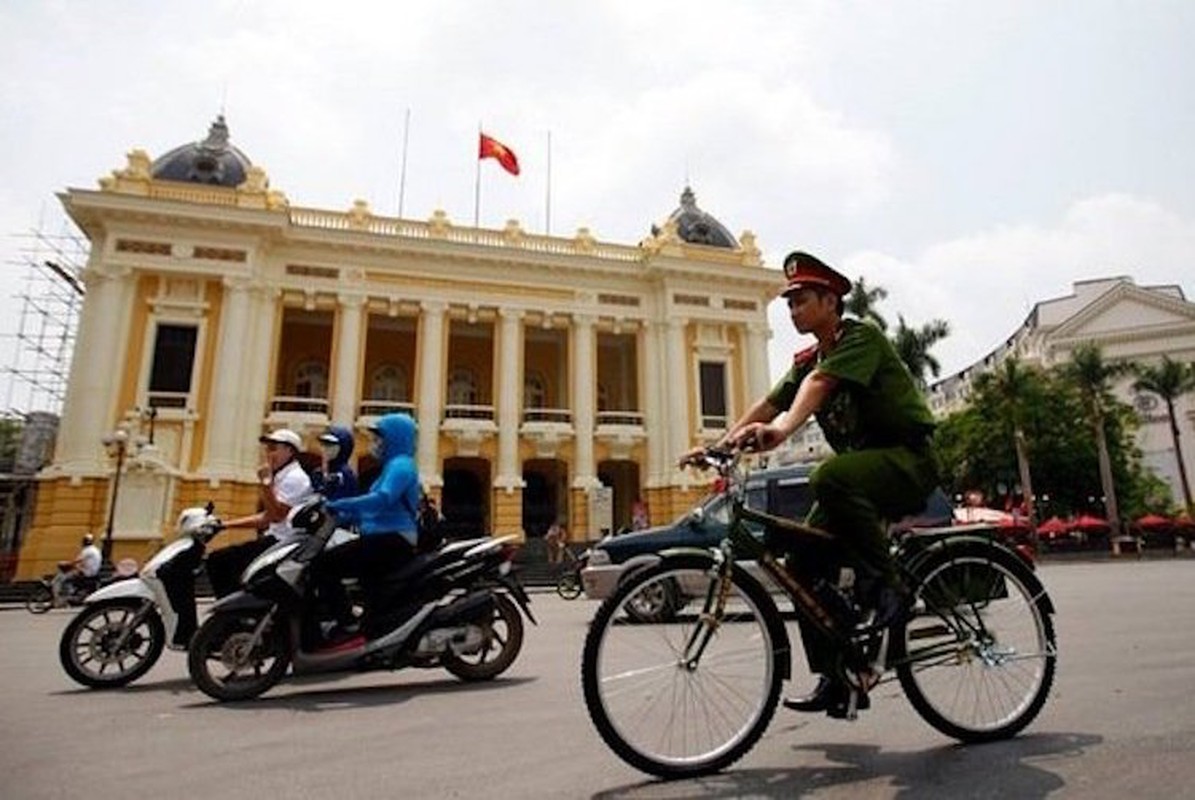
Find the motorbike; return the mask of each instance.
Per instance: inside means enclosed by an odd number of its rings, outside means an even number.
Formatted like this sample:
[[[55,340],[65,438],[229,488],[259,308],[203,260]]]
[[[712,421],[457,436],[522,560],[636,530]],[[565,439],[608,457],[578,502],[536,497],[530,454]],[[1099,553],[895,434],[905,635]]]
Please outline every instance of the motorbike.
[[[579,555],[573,554],[571,550],[566,549],[565,563],[562,571],[558,577],[556,584],[556,593],[565,600],[572,600],[578,598],[583,593],[583,585],[581,577],[581,573],[587,564],[592,550],[587,549]]]
[[[222,530],[222,524],[213,514],[213,504],[182,510],[177,523],[177,537],[148,560],[138,574],[106,585],[88,595],[83,601],[84,607],[63,632],[59,647],[59,657],[63,668],[74,681],[91,688],[110,688],[123,686],[141,677],[153,667],[166,647],[184,651],[197,627],[194,581],[210,540]]]
[[[53,575],[45,575],[32,586],[25,598],[25,608],[33,614],[44,614],[56,605],[53,593]],[[65,586],[62,595],[58,601],[57,606],[76,607],[83,605],[86,597],[98,587],[100,578],[96,577],[76,579]],[[59,572],[65,572],[70,569],[70,562],[61,562],[58,567]]]
[[[278,683],[291,667],[295,675],[387,669],[442,667],[464,681],[491,680],[507,670],[520,652],[524,634],[522,615],[536,625],[528,596],[510,567],[515,553],[510,537],[484,538],[450,542],[433,551],[417,555],[387,578],[391,590],[383,607],[371,609],[370,638],[358,637],[336,646],[324,637],[315,573],[320,556],[348,544],[358,535],[337,525],[321,498],[314,498],[290,511],[290,524],[303,533],[296,539],[275,545],[252,561],[241,576],[241,590],[216,602],[192,641],[188,656],[189,671],[199,689],[219,702],[254,699]]]

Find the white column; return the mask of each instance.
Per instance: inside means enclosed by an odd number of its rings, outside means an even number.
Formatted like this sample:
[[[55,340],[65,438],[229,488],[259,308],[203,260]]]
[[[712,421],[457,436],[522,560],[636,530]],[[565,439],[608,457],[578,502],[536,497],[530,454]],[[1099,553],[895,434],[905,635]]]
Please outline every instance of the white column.
[[[444,322],[447,306],[444,302],[430,301],[421,303],[422,314],[420,319],[418,383],[417,392],[418,452],[417,456],[421,478],[429,486],[442,486],[442,476],[439,469],[439,430],[443,412],[443,395],[446,376],[443,356],[444,334]]]
[[[573,393],[575,440],[576,444],[573,487],[587,489],[598,486],[593,443],[596,419],[595,343],[594,328],[596,318],[591,315],[578,315],[573,320]]]
[[[769,390],[772,384],[767,356],[768,344],[771,334],[770,329],[766,323],[751,323],[746,326],[745,345],[746,349],[745,358],[747,381],[746,403],[750,404]],[[745,411],[745,407],[736,410],[734,416],[736,417]]]
[[[522,339],[522,311],[502,307],[499,312],[500,316],[500,346],[496,371],[499,383],[498,414],[498,471],[494,486],[503,489],[523,488],[524,484],[518,462],[518,451],[521,387],[523,371],[521,363]]]
[[[644,429],[649,432],[647,443],[647,487],[656,487],[664,485],[669,455],[667,451],[667,437],[659,433],[665,430],[664,421],[668,418],[662,403],[663,390],[660,335],[661,326],[654,322],[644,324],[642,338],[643,346],[644,404]]]
[[[239,402],[240,409],[238,465],[243,478],[252,478],[260,458],[258,439],[262,432],[264,419],[269,414],[270,394],[274,379],[272,368],[275,362],[274,355],[279,346],[275,339],[281,292],[275,287],[258,286],[251,292],[250,303],[252,310],[247,349],[247,368],[241,378]]]
[[[242,277],[225,277],[223,281],[224,291],[216,349],[211,391],[208,404],[204,458],[200,473],[210,478],[232,478],[237,474],[242,429],[239,424],[242,408],[240,397],[244,391],[244,383],[249,352],[246,346],[250,332],[250,302],[249,279]]]
[[[669,427],[668,446],[670,454],[675,458],[687,451],[692,445],[690,438],[690,404],[689,381],[690,361],[685,345],[686,320],[671,320],[666,323],[666,350],[667,392],[663,399],[668,412]]]
[[[333,394],[331,405],[331,422],[347,427],[351,426],[357,415],[357,399],[359,394],[362,341],[362,310],[365,300],[364,296],[353,294],[342,294],[338,297],[339,315],[337,332],[336,361],[334,365]]]
[[[57,439],[56,468],[71,474],[106,473],[110,468],[100,440],[114,424],[116,398],[121,388],[121,375],[128,344],[121,337],[128,325],[118,323],[130,317],[134,283],[131,270],[96,264],[88,267],[82,275],[86,293],[77,331],[68,384]]]

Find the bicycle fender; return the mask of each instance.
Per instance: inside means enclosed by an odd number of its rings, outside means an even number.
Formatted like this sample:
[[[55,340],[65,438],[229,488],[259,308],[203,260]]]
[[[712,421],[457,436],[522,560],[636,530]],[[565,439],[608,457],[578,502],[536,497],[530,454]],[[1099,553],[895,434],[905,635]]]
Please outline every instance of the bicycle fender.
[[[1027,583],[1046,613],[1055,614],[1056,610],[1051,599],[1037,575],[1036,570],[1025,563],[1021,556],[996,539],[970,534],[961,534],[942,539],[929,545],[903,561],[903,567],[914,574],[927,560],[951,549],[965,549],[969,548],[994,549],[1009,557],[1025,570]]]
[[[116,599],[132,598],[156,603],[156,599],[152,590],[146,582],[137,576],[112,583],[98,589],[87,596],[84,600],[84,604],[92,604],[98,602]]]

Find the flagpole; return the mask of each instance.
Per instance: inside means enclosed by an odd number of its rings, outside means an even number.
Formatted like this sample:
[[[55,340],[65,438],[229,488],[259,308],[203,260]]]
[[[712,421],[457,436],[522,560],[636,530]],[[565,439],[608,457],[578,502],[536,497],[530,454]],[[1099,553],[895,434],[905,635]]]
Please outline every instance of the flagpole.
[[[545,210],[545,235],[551,236],[551,131],[547,130],[547,171]]]
[[[479,227],[480,186],[480,171],[481,167],[480,148],[477,154],[476,162],[475,185],[475,194],[474,227],[475,229]],[[482,134],[481,125],[479,120],[477,141],[479,149]]]
[[[409,131],[411,111],[409,107],[405,111],[404,132],[402,150],[400,181],[398,204],[398,212],[397,216],[401,219],[403,215],[405,192],[405,184],[407,165],[407,158],[409,138]]]

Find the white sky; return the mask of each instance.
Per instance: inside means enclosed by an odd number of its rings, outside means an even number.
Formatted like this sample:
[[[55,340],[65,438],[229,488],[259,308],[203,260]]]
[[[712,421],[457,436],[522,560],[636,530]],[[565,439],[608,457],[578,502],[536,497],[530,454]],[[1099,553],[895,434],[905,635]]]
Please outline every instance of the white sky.
[[[483,165],[482,226],[499,227],[510,217],[539,233],[545,225],[547,131],[552,141],[552,233],[565,236],[586,225],[599,239],[634,244],[674,209],[687,178],[700,204],[736,234],[751,229],[772,266],[790,249],[803,248],[891,293],[880,311],[916,324],[944,317],[955,332],[935,350],[946,374],[972,363],[1012,334],[1035,302],[1070,293],[1072,281],[1124,274],[1143,284],[1179,284],[1190,299],[1195,233],[1195,2],[867,2],[783,0],[733,3],[611,0],[379,2],[284,0],[214,0],[205,4],[10,0],[0,5],[0,257],[16,257],[15,234],[60,217],[54,193],[68,186],[93,187],[137,146],[154,155],[202,137],[223,106],[233,140],[295,205],[346,210],[358,196],[384,215],[397,213],[404,113],[412,113],[403,216],[424,220],[442,206],[458,224],[472,224],[477,124],[517,152],[524,172],[511,179],[491,160]],[[797,341],[781,303],[771,304],[773,372],[783,369]],[[0,330],[14,332],[16,275],[8,264],[0,290]]]

